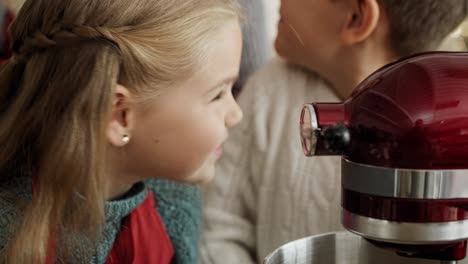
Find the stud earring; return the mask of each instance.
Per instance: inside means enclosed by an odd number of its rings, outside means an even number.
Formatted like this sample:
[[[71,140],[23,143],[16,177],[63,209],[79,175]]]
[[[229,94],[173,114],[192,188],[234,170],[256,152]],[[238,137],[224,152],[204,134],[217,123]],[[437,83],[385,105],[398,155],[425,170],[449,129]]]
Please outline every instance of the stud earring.
[[[127,143],[131,140],[130,139],[129,135],[126,134],[122,136],[122,142]]]

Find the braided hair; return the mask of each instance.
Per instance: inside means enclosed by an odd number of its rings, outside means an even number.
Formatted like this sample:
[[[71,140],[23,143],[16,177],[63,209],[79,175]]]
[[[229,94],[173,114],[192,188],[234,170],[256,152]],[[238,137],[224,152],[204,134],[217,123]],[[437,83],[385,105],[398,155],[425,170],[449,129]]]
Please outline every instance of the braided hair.
[[[208,37],[228,19],[237,18],[239,13],[236,0],[27,0],[18,15],[11,28],[13,59],[0,67],[0,184],[15,180],[20,177],[34,177],[39,188],[34,192],[33,197],[17,214],[21,220],[6,227],[15,231],[0,255],[0,263],[44,263],[47,255],[47,247],[51,239],[56,241],[56,262],[71,263],[88,263],[93,254],[100,237],[104,221],[104,191],[107,187],[105,177],[109,172],[107,161],[108,149],[105,134],[112,108],[112,101],[117,84],[123,85],[139,98],[143,100],[155,95],[162,89],[170,89],[174,84],[187,79],[204,63]],[[83,244],[87,244],[83,253],[76,255],[77,248],[83,248]]]

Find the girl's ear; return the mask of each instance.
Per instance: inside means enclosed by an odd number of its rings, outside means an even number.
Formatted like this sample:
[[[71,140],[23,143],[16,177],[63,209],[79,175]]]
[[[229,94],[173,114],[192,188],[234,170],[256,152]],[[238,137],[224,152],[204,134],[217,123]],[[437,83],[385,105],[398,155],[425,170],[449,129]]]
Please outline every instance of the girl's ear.
[[[134,124],[135,119],[135,115],[134,104],[131,103],[132,96],[130,92],[127,88],[123,86],[118,84],[115,90],[112,106],[112,117],[108,125],[107,132],[107,137],[111,145],[118,147],[122,147],[126,145],[130,142],[131,138],[131,134]]]

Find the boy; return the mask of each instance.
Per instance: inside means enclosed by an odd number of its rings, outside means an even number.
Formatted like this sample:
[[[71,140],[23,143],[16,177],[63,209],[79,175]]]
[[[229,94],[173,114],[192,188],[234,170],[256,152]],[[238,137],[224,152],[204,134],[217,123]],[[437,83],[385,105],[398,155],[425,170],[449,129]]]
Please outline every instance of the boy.
[[[225,154],[218,165],[216,181],[205,191],[205,229],[202,242],[201,255],[202,263],[258,263],[269,253],[284,243],[307,236],[341,229],[340,218],[340,159],[335,157],[318,157],[308,159],[302,154],[299,137],[298,123],[301,106],[306,102],[332,102],[346,99],[359,82],[380,67],[396,59],[413,53],[436,49],[444,38],[464,20],[468,9],[467,0],[281,0],[281,16],[275,46],[278,53],[284,60],[275,59],[252,77],[239,99],[245,117],[241,124],[233,130],[230,140],[225,144]]]

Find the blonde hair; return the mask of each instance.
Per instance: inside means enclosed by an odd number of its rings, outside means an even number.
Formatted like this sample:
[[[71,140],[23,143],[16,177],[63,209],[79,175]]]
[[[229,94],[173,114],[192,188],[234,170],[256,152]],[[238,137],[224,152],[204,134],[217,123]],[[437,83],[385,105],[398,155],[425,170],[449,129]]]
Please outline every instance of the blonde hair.
[[[57,261],[71,262],[71,248],[82,241],[74,241],[68,237],[74,234],[88,238],[91,248],[95,248],[104,222],[104,176],[108,170],[105,163],[108,149],[105,137],[105,130],[111,115],[111,100],[118,82],[144,98],[154,95],[158,90],[169,87],[189,77],[204,61],[208,35],[220,27],[225,20],[238,17],[240,9],[234,0],[27,0],[11,28],[15,57],[1,68],[0,75],[0,172],[2,179],[24,175],[33,176],[37,183],[31,203],[24,210],[23,219],[4,252],[4,263],[44,263],[49,242],[55,240]],[[77,262],[84,262],[90,259],[90,254]]]

